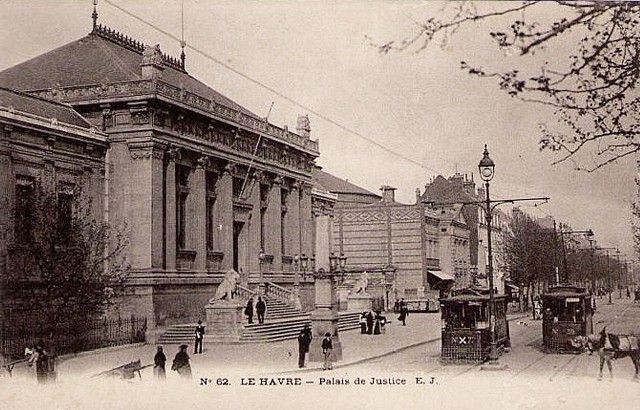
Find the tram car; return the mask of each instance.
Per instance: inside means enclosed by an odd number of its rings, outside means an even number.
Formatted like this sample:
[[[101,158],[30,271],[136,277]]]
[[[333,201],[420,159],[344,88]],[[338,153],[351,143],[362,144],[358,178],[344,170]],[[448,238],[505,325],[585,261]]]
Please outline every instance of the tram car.
[[[442,332],[441,363],[464,363],[483,362],[488,360],[491,344],[491,334],[489,323],[490,298],[488,289],[473,289],[457,290],[454,295],[449,297],[440,299],[442,316]],[[506,316],[508,299],[506,295],[494,295],[495,309],[495,335],[496,345],[501,353],[505,347],[510,347],[509,325]]]
[[[587,336],[593,333],[593,322],[592,295],[583,287],[567,285],[550,287],[547,292],[542,295],[543,318],[543,343],[545,352],[567,353],[576,351],[571,342],[578,336]]]

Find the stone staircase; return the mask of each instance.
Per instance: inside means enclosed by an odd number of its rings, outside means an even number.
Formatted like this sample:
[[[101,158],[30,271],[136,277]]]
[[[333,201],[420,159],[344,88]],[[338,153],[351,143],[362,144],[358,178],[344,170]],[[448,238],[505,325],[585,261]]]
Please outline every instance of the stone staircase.
[[[254,324],[245,324],[240,339],[240,343],[249,343],[272,342],[296,338],[299,332],[305,324],[311,325],[310,313],[299,310],[269,295],[265,295],[264,299],[267,306],[265,317],[265,323],[259,325],[254,314]],[[184,343],[190,346],[194,343],[194,331],[196,324],[170,325],[158,339],[157,343],[168,344],[180,344]],[[339,312],[338,327],[340,331],[359,328],[359,312]]]

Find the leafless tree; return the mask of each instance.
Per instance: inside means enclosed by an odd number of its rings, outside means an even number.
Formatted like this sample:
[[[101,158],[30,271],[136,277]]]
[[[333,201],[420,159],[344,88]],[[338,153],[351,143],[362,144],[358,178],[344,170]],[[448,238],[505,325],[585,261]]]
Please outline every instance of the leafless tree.
[[[407,50],[421,51],[435,43],[446,44],[457,31],[480,22],[506,22],[503,29],[486,33],[498,48],[521,57],[512,68],[478,67],[467,61],[461,61],[461,68],[472,75],[496,80],[499,87],[514,98],[553,107],[557,122],[552,127],[548,124],[541,125],[540,148],[558,152],[556,163],[569,160],[573,161],[579,169],[592,171],[640,151],[640,96],[637,89],[640,72],[640,3],[625,1],[533,1],[529,2],[458,2],[446,3],[438,14],[417,23],[417,33],[401,41],[391,41],[377,46],[382,53]],[[537,62],[534,73],[529,65],[533,54]],[[588,153],[592,159],[587,162],[580,154]],[[504,67],[504,61],[495,65]]]

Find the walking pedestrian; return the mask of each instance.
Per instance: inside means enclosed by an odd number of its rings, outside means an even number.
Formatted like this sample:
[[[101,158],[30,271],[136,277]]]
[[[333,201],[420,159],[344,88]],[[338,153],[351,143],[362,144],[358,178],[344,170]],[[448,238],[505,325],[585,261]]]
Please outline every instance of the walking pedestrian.
[[[253,298],[250,298],[248,301],[244,311],[245,314],[248,318],[248,323],[251,324],[253,323]]]
[[[398,318],[402,323],[403,326],[406,326],[406,318],[408,315],[408,309],[406,304],[402,302],[401,301],[400,308],[400,314]]]
[[[373,314],[370,310],[367,314],[366,320],[367,334],[371,335],[373,333],[374,319]]]
[[[299,368],[305,367],[305,358],[306,354],[309,350],[309,347],[312,339],[310,330],[307,324],[300,332],[298,336],[299,358],[298,364]]]
[[[154,374],[156,378],[162,380],[166,379],[166,373],[165,369],[166,357],[163,351],[163,346],[157,346],[157,352],[154,357]]]
[[[49,381],[50,363],[50,358],[48,353],[44,348],[43,344],[40,343],[36,345],[34,352],[29,359],[27,363],[29,367],[33,366],[35,364],[36,377],[38,384],[45,384]]]
[[[374,323],[374,327],[373,334],[376,335],[380,335],[381,333],[381,315],[380,311],[376,311],[375,314]]]
[[[177,372],[181,378],[190,379],[192,376],[190,364],[190,358],[187,353],[188,345],[184,344],[180,345],[178,353],[175,355],[172,366],[172,370]]]
[[[362,312],[361,317],[360,315],[359,321],[361,332],[361,334],[366,334],[367,332],[367,312]]]
[[[258,301],[256,304],[256,310],[258,318],[258,323],[262,324],[263,322],[264,324],[264,320],[266,309],[266,304],[262,299],[261,297],[258,297]]]
[[[331,370],[332,368],[331,356],[333,347],[332,344],[331,334],[327,332],[322,342],[321,346],[324,358],[323,370]]]
[[[195,338],[194,355],[197,354],[202,354],[202,350],[203,340],[205,332],[205,328],[202,324],[202,320],[198,320],[197,325],[195,329]]]

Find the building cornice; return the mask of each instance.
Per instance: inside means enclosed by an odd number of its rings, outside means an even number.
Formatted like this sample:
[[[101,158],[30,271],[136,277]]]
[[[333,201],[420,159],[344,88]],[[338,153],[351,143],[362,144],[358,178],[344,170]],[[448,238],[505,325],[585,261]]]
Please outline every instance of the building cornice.
[[[319,156],[318,141],[306,138],[235,109],[226,106],[215,101],[172,85],[157,78],[149,79],[102,84],[96,84],[35,90],[27,91],[32,95],[76,105],[87,104],[98,104],[142,96],[149,98],[165,99],[169,102],[194,110],[199,111],[217,120],[222,121],[239,128],[243,128],[255,133],[297,149],[315,157]]]

